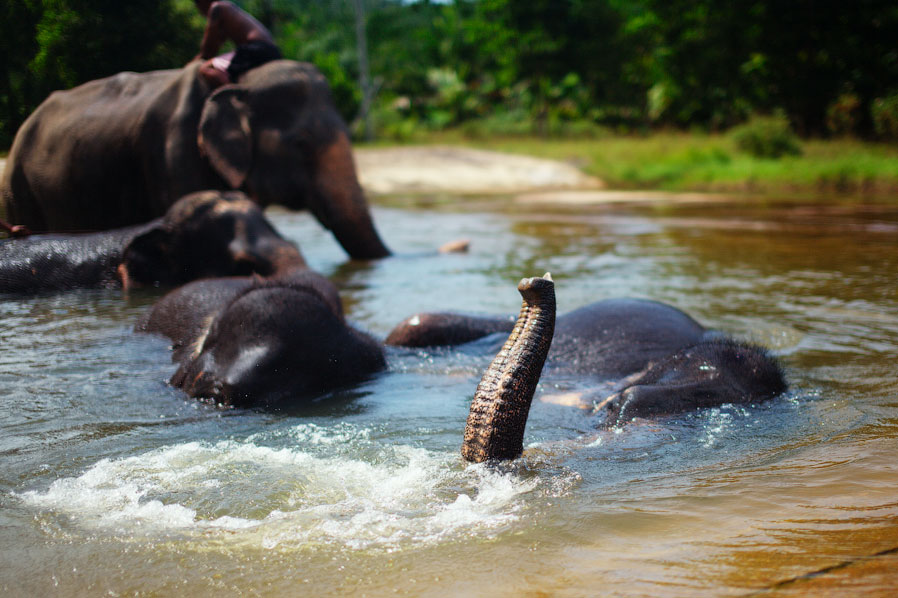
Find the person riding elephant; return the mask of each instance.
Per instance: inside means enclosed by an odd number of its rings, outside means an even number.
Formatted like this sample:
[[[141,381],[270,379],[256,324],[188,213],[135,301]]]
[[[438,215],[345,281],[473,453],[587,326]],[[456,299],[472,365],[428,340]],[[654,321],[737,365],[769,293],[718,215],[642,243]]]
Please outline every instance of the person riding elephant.
[[[41,232],[104,230],[143,223],[160,216],[182,195],[201,190],[242,190],[262,207],[275,203],[293,209],[309,209],[354,259],[382,258],[390,253],[375,228],[364,193],[359,184],[347,129],[336,109],[326,79],[313,65],[286,60],[275,60],[242,73],[237,82],[213,90],[199,73],[202,63],[197,60],[181,69],[140,73],[126,72],[51,94],[27,119],[15,136],[0,184],[0,196],[9,222]]]
[[[240,192],[203,191],[187,195],[170,207],[164,216],[145,224],[96,233],[38,236],[0,241],[0,294],[23,294],[95,287],[173,286],[203,277],[256,274],[267,276],[307,266],[297,246],[283,238],[271,225],[259,207]]]
[[[271,32],[257,20],[228,0],[194,0],[198,10],[207,20],[199,53],[193,60],[203,60],[200,72],[212,89],[231,82],[236,82],[243,73],[267,62],[281,58],[281,53],[275,44]],[[234,43],[236,50],[216,56],[221,46],[228,40]]]
[[[506,342],[484,375],[472,401],[462,454],[469,461],[516,458],[522,451],[523,432],[532,398],[545,364],[547,373],[580,376],[591,389],[562,399],[590,406],[595,413],[603,415],[606,424],[614,426],[636,417],[654,417],[729,403],[754,403],[768,400],[784,392],[787,387],[781,368],[763,348],[733,340],[709,330],[678,309],[662,303],[638,299],[611,299],[587,305],[556,318],[554,282],[548,277],[525,279],[517,286],[524,300],[518,320],[477,317],[447,313],[417,314],[398,325],[388,336],[386,344],[417,347],[437,344],[462,345],[497,332],[511,332]]]
[[[295,270],[273,278],[243,277],[200,280],[176,289],[159,300],[136,327],[138,331],[165,336],[172,340],[173,361],[180,365],[169,382],[191,396],[230,407],[273,406],[284,400],[307,399],[321,393],[361,381],[385,367],[383,347],[377,340],[347,324],[336,288],[324,277],[310,270]]]

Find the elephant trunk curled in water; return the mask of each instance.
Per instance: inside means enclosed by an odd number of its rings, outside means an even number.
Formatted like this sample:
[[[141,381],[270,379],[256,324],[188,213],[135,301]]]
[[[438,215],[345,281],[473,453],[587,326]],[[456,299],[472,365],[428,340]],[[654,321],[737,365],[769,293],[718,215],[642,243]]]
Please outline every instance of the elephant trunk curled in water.
[[[200,190],[242,190],[260,205],[278,204],[294,209],[308,208],[353,258],[380,258],[390,254],[376,230],[358,180],[347,130],[334,105],[327,81],[314,66],[280,59],[248,71],[236,83],[211,91],[194,63],[182,69],[141,73],[124,73],[51,94],[28,118],[15,137],[0,184],[0,197],[10,221],[35,231],[103,230],[143,223],[160,216],[181,196]]]
[[[519,286],[524,302],[516,324],[502,318],[469,317],[457,314],[417,314],[396,327],[387,338],[387,344],[410,346],[466,343],[512,327],[511,335],[484,375],[471,406],[462,453],[468,461],[515,458],[522,452],[522,437],[533,393],[544,366],[551,375],[572,374],[587,381],[589,390],[574,397],[583,407],[583,398],[608,425],[616,425],[636,417],[655,417],[730,403],[752,404],[773,398],[786,390],[786,382],[777,362],[760,347],[728,339],[704,327],[684,313],[668,305],[640,299],[615,299],[596,302],[555,318],[554,283],[548,278],[524,279]],[[470,348],[483,350],[482,342]]]

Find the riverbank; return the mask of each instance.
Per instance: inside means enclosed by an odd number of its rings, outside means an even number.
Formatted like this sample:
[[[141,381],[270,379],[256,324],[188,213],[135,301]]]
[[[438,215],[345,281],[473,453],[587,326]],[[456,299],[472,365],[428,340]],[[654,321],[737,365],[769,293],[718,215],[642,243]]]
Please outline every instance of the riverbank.
[[[360,181],[371,196],[424,195],[501,195],[523,203],[563,203],[570,204],[636,202],[669,203],[715,201],[748,201],[776,199],[809,200],[837,203],[898,202],[898,146],[849,140],[813,140],[801,142],[802,155],[762,160],[739,151],[728,136],[666,132],[643,136],[611,136],[594,139],[545,139],[529,137],[473,139],[455,131],[416,137],[415,145],[355,144]],[[0,153],[0,173],[5,165],[5,154]]]
[[[801,141],[802,155],[772,159],[757,158],[738,150],[729,136],[695,133],[662,132],[644,136],[611,136],[593,139],[545,139],[528,137],[473,139],[456,132],[425,135],[414,140],[416,145],[451,145],[503,152],[559,161],[573,166],[602,181],[608,189],[649,191],[700,192],[760,195],[776,197],[825,199],[843,201],[898,201],[898,146],[847,139]]]
[[[435,198],[490,197],[517,204],[574,205],[636,203],[661,203],[670,204],[744,201],[750,196],[744,193],[721,193],[660,191],[625,189],[608,189],[606,183],[599,178],[586,174],[570,162],[525,156],[509,152],[474,149],[457,145],[417,145],[393,147],[358,147],[355,151],[360,183],[369,195],[381,204],[410,205],[430,204]]]
[[[399,205],[418,204],[424,197],[427,203],[435,197],[456,201],[462,196],[492,197],[501,202],[524,204],[575,205],[625,203],[685,203],[741,200],[744,195],[632,190],[610,190],[600,178],[586,174],[575,164],[568,161],[539,158],[502,151],[476,149],[459,145],[415,145],[417,146],[357,147],[355,153],[360,183],[375,203],[388,204],[399,201]],[[5,160],[0,157],[0,173],[5,166]],[[0,219],[6,218],[0,205]]]

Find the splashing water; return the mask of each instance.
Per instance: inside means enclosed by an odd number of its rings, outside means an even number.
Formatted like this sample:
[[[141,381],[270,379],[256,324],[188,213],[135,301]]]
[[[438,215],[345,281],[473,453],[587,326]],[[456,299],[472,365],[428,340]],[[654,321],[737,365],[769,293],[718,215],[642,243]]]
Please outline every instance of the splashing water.
[[[478,466],[462,466],[456,454],[439,453],[406,445],[382,446],[371,440],[369,430],[343,425],[332,429],[301,423],[273,436],[280,439],[289,438],[296,446],[279,448],[265,445],[266,434],[254,434],[246,439],[206,443],[193,442],[166,447],[124,459],[102,459],[79,476],[58,479],[45,491],[24,492],[19,497],[28,505],[67,516],[76,526],[125,535],[162,536],[176,531],[191,534],[227,533],[240,535],[267,548],[313,544],[340,545],[355,549],[386,548],[438,542],[468,533],[489,535],[514,523],[526,508],[526,495],[536,489],[540,480]]]

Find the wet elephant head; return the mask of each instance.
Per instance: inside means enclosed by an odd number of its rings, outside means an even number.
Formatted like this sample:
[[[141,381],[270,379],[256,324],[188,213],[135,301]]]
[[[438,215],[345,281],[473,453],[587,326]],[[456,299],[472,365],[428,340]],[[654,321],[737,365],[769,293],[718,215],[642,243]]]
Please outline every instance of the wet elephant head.
[[[297,247],[279,234],[265,217],[260,208],[240,192],[203,191],[187,195],[171,206],[165,215],[128,243],[123,252],[119,273],[124,286],[157,283],[168,285],[180,284],[191,280],[215,276],[236,276],[254,274],[269,276],[295,269],[307,267]]]
[[[759,347],[726,339],[705,341],[683,349],[650,365],[645,371],[629,378],[623,388],[597,404],[597,411],[605,411],[607,425],[615,425],[635,417],[649,417],[676,413],[704,407],[713,407],[728,403],[752,403],[765,401],[786,391],[785,379],[778,363]]]
[[[336,288],[326,278],[305,269],[276,279],[240,278],[214,279],[195,282],[175,290],[161,299],[138,329],[166,335],[174,341],[174,359],[181,364],[170,383],[192,396],[224,405],[241,407],[272,404],[282,400],[301,399],[360,381],[385,367],[383,349],[376,340],[352,327],[345,321]]]
[[[324,226],[330,229],[351,257],[367,259],[387,256],[389,252],[374,227],[366,200],[359,184],[347,130],[335,108],[326,79],[313,66],[289,61],[276,61],[247,72],[237,84],[224,86],[213,93],[206,101],[200,120],[198,141],[200,149],[216,172],[233,188],[246,190],[251,197],[262,205],[277,203],[293,209],[308,208]]]

